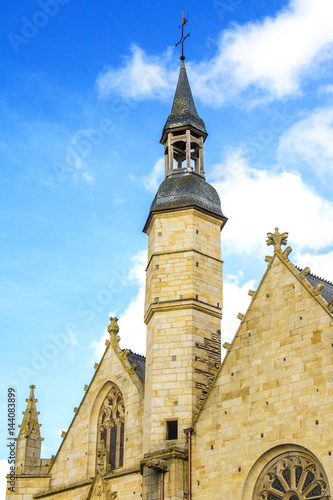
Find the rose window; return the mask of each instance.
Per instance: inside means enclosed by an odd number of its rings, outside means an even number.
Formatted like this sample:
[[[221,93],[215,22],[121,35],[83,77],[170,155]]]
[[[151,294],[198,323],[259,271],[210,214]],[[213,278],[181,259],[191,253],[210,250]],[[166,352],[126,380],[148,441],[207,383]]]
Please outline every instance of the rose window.
[[[321,466],[310,456],[303,453],[293,452],[281,455],[269,463],[265,468],[258,479],[255,491],[254,500],[311,500],[320,499],[325,500],[330,498],[328,484],[326,476]]]

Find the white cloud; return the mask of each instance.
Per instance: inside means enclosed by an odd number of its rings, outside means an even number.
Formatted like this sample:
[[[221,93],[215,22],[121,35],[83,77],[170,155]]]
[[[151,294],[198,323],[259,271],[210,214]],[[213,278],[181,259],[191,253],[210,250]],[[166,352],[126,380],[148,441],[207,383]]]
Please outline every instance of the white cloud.
[[[333,92],[333,86],[332,84],[328,84],[319,88],[318,93],[318,95],[325,94],[332,94]]]
[[[145,271],[147,263],[147,250],[140,252],[132,257],[133,266],[130,270],[125,282],[130,282],[139,287],[137,293],[128,306],[123,314],[119,318],[119,328],[120,344],[121,348],[129,348],[134,352],[141,354],[145,354],[146,332],[146,326],[143,321],[145,292],[145,281],[146,275]],[[105,341],[110,337],[106,328],[102,334],[101,338],[97,341],[93,341],[91,345],[93,349],[95,359],[100,359],[104,352],[105,348]],[[116,316],[115,311],[109,316]]]
[[[101,97],[106,97],[115,91],[123,97],[138,100],[142,100],[148,98],[162,98],[169,97],[170,93],[174,88],[177,76],[177,71],[170,69],[172,51],[169,48],[162,56],[151,56],[147,54],[135,44],[130,47],[131,55],[125,59],[123,66],[119,68],[107,67],[98,75],[97,82],[97,87]]]
[[[123,348],[129,348],[134,352],[141,354],[145,354],[146,334],[146,326],[143,319],[145,295],[145,287],[141,286],[136,297],[131,302],[124,313],[119,320],[119,327],[120,329],[119,334],[121,338],[120,345]]]
[[[96,362],[97,359],[98,361],[99,362],[105,350],[105,341],[109,339],[109,334],[107,330],[108,329],[104,329],[102,334],[99,340],[95,341],[94,339],[91,344],[91,345],[93,352],[93,358]]]
[[[222,239],[224,251],[230,254],[264,255],[267,250],[265,245],[267,232],[277,227],[282,231],[289,231],[289,240],[296,244],[298,251],[306,251],[313,250],[319,252],[333,243],[333,203],[318,196],[302,179],[300,174],[286,171],[272,171],[255,169],[250,167],[239,150],[231,150],[221,165],[216,166],[214,172],[216,180],[213,184],[219,193],[226,216],[230,214],[230,218],[222,232]]]
[[[55,435],[57,438],[61,438],[62,432],[67,432],[67,429],[63,429],[59,430],[56,430]]]
[[[216,92],[221,103],[223,99],[223,94],[218,88],[230,90],[232,85],[237,92],[253,86],[268,93],[271,97],[278,98],[299,91],[302,77],[310,71],[320,62],[331,57],[329,50],[333,42],[333,3],[329,0],[291,0],[288,7],[274,17],[266,17],[261,21],[248,23],[243,26],[236,25],[223,33],[220,39],[218,53],[208,64],[204,63],[199,68],[199,79],[193,81],[204,94],[207,101],[213,104],[216,99]]]
[[[163,178],[164,168],[165,168],[164,163],[164,158],[159,158],[156,162],[150,174],[142,178],[142,181],[144,186],[146,190],[151,192],[155,194]]]
[[[145,271],[147,264],[147,250],[144,250],[133,256],[131,259],[134,265],[130,270],[127,280],[128,280],[141,286],[145,286],[145,279],[146,275]]]
[[[289,6],[272,17],[267,17],[262,20],[248,23],[242,26],[235,24],[229,29],[222,32],[217,42],[217,50],[214,56],[197,64],[187,64],[194,93],[206,104],[217,106],[244,91],[252,91],[252,98],[256,100],[280,98],[300,92],[303,79],[313,76],[323,62],[332,58],[333,30],[333,4],[331,0],[290,0]],[[115,92],[124,97],[139,100],[150,98],[166,99],[174,89],[177,73],[171,60],[172,49],[159,56],[148,55],[134,44],[131,48],[131,54],[120,68],[107,67],[98,77],[97,84],[100,95],[105,97]]]
[[[6,475],[9,471],[9,467],[8,462],[6,459],[1,459],[0,462],[0,500],[5,500],[6,496],[6,486],[7,484]]]
[[[221,326],[221,336],[222,346],[224,342],[231,342],[240,324],[240,321],[237,317],[238,313],[245,313],[250,303],[251,298],[248,294],[249,290],[254,288],[254,280],[252,280],[239,286],[239,278],[234,276],[227,276],[223,286],[223,314]],[[222,351],[222,355],[225,355],[225,351]]]
[[[278,152],[280,162],[297,162],[301,159],[306,161],[311,167],[315,173],[321,176],[327,173],[331,174],[333,166],[333,108],[318,109],[305,118],[295,124],[281,136]]]
[[[315,275],[330,281],[333,281],[333,251],[321,254],[311,253],[303,253],[296,254],[294,261],[300,268],[310,267],[311,273]]]

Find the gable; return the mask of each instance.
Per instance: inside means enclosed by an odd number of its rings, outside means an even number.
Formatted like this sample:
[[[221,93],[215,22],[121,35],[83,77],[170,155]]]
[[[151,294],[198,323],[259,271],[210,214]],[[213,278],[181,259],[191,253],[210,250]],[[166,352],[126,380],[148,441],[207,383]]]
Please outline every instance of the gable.
[[[85,386],[85,394],[78,408],[74,408],[75,415],[67,432],[63,433],[63,442],[58,451],[50,470],[52,474],[52,486],[56,487],[75,483],[87,477],[95,477],[96,469],[97,437],[98,416],[105,398],[113,386],[118,388],[123,397],[126,411],[125,422],[125,433],[124,466],[133,468],[141,458],[142,450],[142,439],[144,387],[141,379],[144,375],[144,357],[135,354],[128,350],[121,350],[119,346],[119,337],[110,331],[110,341],[106,341],[106,348],[100,363],[95,365],[95,373],[89,386]]]
[[[256,292],[252,292],[253,299],[242,321],[198,418],[195,427],[195,455],[194,492],[206,488],[212,498],[219,498],[217,492],[222,487],[230,494],[229,498],[238,498],[247,473],[263,453],[272,447],[284,442],[301,444],[315,454],[319,446],[329,449],[333,438],[333,409],[331,403],[331,389],[333,385],[333,327],[332,316],[327,307],[327,303],[301,273],[279,252],[271,258],[266,272]],[[211,472],[215,467],[214,482]]]

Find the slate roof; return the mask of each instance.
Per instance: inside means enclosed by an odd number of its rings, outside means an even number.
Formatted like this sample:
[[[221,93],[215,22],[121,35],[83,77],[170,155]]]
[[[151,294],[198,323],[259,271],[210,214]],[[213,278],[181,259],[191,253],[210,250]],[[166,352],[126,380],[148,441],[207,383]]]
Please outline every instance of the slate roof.
[[[129,360],[131,364],[136,363],[137,367],[136,373],[143,384],[145,381],[145,366],[146,360],[145,356],[130,351],[128,355],[128,360]]]
[[[163,136],[166,130],[169,129],[187,126],[193,126],[207,136],[207,133],[204,122],[199,116],[196,109],[188,79],[184,62],[182,62],[180,69],[179,77],[175,94],[171,112],[164,126],[162,136]]]
[[[326,280],[311,274],[307,274],[306,279],[315,287],[318,283],[323,282],[324,286],[320,293],[323,298],[329,303],[333,298],[333,284],[330,282]]]
[[[185,169],[177,169],[167,176],[160,186],[150,208],[150,213],[158,211],[162,211],[168,209],[173,209],[196,206],[220,216],[222,219],[226,219],[222,213],[220,199],[218,194],[214,187],[207,183],[203,177],[193,172],[189,172]]]
[[[321,296],[329,303],[333,298],[333,283],[325,279],[310,273],[306,275],[306,279],[308,280],[311,285],[315,287],[318,283],[322,282],[324,285],[323,289],[320,292]],[[299,271],[303,270],[297,266],[295,266]]]
[[[151,205],[150,212],[143,231],[146,232],[150,220],[153,213],[171,210],[175,210],[185,208],[198,208],[215,215],[222,221],[226,222],[227,218],[223,215],[219,196],[215,188],[205,181],[204,177],[194,172],[189,172],[184,168],[177,169],[170,173],[161,184]]]

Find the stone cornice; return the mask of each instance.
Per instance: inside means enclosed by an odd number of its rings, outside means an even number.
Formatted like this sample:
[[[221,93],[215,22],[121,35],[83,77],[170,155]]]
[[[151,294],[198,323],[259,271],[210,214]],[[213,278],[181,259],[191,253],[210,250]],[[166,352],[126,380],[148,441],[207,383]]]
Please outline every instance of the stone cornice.
[[[148,308],[145,314],[144,319],[145,324],[148,324],[155,312],[162,312],[174,310],[194,309],[203,312],[207,313],[220,319],[222,318],[221,308],[204,302],[197,299],[191,298],[186,299],[179,299],[167,301],[161,301],[157,303],[151,303]]]
[[[194,252],[201,255],[205,257],[216,261],[223,264],[223,260],[220,259],[202,252],[194,248],[187,248],[189,249],[184,249],[172,251],[164,252],[156,252],[152,254],[149,260],[146,268],[145,271],[147,271],[150,265],[153,258],[157,256],[168,255],[170,255],[182,253]]]

